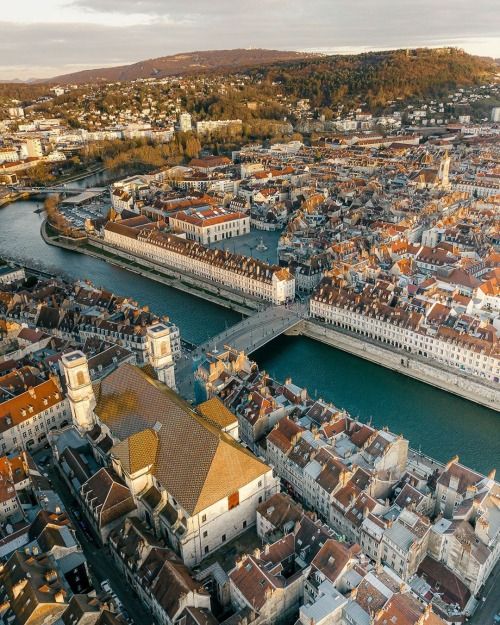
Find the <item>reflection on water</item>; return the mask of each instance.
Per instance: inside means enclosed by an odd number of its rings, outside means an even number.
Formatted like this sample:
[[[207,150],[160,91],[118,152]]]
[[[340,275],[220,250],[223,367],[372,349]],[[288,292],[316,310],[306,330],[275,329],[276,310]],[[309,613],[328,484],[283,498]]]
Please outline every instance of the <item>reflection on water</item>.
[[[500,420],[497,413],[316,342],[303,338],[281,337],[255,355],[260,365],[279,379],[291,376],[296,383],[306,387],[311,395],[331,401],[366,421],[372,418],[375,425],[388,425],[392,431],[403,434],[410,439],[411,445],[441,460],[447,460],[457,452],[465,464],[484,472],[500,464]],[[44,216],[33,212],[42,202],[22,201],[0,208],[0,253],[44,267],[55,273],[66,275],[74,279],[90,279],[97,285],[131,297],[159,314],[168,314],[179,326],[184,338],[200,343],[241,318],[238,314],[160,284],[144,279],[96,259],[45,245],[38,232]],[[83,187],[105,184],[105,175],[101,174],[77,183]]]

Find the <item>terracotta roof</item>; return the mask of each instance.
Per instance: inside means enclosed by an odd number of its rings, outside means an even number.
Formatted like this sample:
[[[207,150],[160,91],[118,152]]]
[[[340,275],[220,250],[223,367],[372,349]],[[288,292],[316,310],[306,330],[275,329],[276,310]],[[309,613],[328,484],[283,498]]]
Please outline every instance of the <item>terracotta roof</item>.
[[[110,429],[114,436],[122,441],[146,429],[154,430],[158,436],[159,446],[153,473],[166,490],[171,494],[188,514],[195,514],[236,491],[269,471],[269,467],[255,458],[228,435],[199,415],[176,393],[164,385],[150,378],[140,369],[127,363],[116,369],[95,386],[97,401],[95,411],[98,416]],[[124,452],[119,448],[120,456]]]
[[[157,433],[153,430],[149,429],[144,430],[136,433],[123,441],[112,447],[112,453],[114,457],[119,459],[123,467],[128,474],[133,474],[147,467],[155,465],[159,446],[159,441]]]
[[[237,418],[223,403],[218,397],[214,397],[196,406],[198,410],[211,424],[222,429],[231,425],[237,422]]]
[[[0,432],[6,431],[13,426],[32,418],[37,414],[54,406],[63,400],[60,390],[54,378],[50,378],[25,392],[0,404]]]

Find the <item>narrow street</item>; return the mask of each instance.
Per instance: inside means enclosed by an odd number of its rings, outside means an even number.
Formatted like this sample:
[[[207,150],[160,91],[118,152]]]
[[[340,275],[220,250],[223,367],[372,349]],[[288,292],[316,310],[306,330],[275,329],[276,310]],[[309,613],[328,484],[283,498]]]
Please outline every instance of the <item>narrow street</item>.
[[[485,598],[485,602],[481,601],[474,615],[470,620],[470,625],[497,625],[494,619],[497,614],[500,614],[500,563],[499,561],[491,573],[488,579],[482,594]]]
[[[52,464],[45,468],[56,491],[63,502],[67,512],[71,519],[75,528],[78,540],[81,545],[88,564],[93,583],[97,591],[100,592],[100,585],[103,580],[108,579],[113,590],[136,625],[151,625],[153,621],[151,614],[145,609],[135,593],[115,566],[109,551],[109,547],[101,546],[97,539],[89,540],[82,530],[72,511],[75,508],[79,509],[79,505],[70,492],[67,486]]]

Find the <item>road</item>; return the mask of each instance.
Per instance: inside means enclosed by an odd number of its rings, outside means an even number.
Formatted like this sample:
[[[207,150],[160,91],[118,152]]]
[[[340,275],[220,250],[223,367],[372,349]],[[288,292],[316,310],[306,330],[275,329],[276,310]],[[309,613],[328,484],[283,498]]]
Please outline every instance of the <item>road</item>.
[[[499,561],[489,577],[482,595],[487,600],[481,601],[475,613],[469,622],[472,625],[496,625],[494,619],[495,615],[500,613],[500,563]]]
[[[133,590],[125,580],[123,576],[115,566],[107,547],[102,547],[97,540],[91,541],[85,536],[72,512],[73,508],[80,509],[79,505],[70,492],[68,487],[52,464],[45,468],[57,494],[58,493],[75,528],[78,540],[81,545],[88,563],[93,583],[96,589],[100,589],[100,583],[108,578],[111,586],[136,625],[151,625],[153,621],[151,615],[145,608]]]

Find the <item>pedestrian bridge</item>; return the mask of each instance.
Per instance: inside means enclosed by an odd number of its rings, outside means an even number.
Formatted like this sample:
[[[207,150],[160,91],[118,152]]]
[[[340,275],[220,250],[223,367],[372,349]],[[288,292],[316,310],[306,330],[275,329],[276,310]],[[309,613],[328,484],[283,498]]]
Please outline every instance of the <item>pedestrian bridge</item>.
[[[107,187],[91,187],[85,188],[60,185],[53,186],[46,187],[28,186],[11,186],[12,190],[20,192],[27,192],[41,194],[57,193],[76,194],[81,194],[82,192],[103,193],[107,191]]]
[[[215,353],[223,351],[226,345],[238,351],[243,351],[247,354],[251,354],[282,334],[290,330],[301,322],[307,315],[307,304],[295,303],[288,306],[270,306],[263,309],[206,341],[188,354],[184,354],[177,363],[176,370],[176,379],[179,391],[185,398],[193,398],[193,369],[206,352]]]
[[[248,354],[258,350],[272,340],[296,326],[307,315],[307,307],[303,304],[295,303],[288,306],[271,306],[263,309],[215,336],[197,348],[197,354],[208,351],[215,352],[223,350],[225,345],[229,346],[238,351],[243,351]]]

